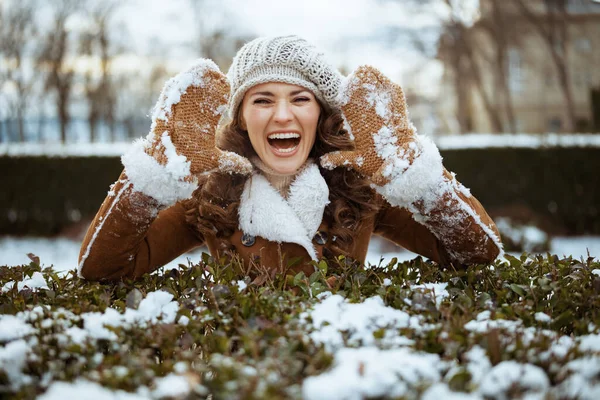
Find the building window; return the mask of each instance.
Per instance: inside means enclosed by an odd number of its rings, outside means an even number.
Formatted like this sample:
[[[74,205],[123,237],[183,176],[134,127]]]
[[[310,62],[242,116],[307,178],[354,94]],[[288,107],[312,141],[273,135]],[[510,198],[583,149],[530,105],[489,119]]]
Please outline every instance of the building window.
[[[523,88],[523,76],[522,59],[518,49],[510,48],[508,51],[508,71],[509,87],[512,93],[518,93],[522,92]]]

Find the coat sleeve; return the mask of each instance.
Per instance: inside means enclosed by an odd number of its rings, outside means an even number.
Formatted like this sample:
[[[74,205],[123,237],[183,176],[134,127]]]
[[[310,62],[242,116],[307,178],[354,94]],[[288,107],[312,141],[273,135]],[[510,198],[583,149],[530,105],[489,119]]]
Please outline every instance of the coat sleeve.
[[[152,197],[136,190],[124,171],[112,187],[87,231],[80,251],[78,270],[79,276],[91,280],[116,280],[122,278],[135,278],[155,270],[182,254],[203,244],[185,221],[185,209],[180,201],[167,208],[161,205]]]
[[[378,235],[410,251],[421,255],[438,263],[446,265],[451,262],[449,257],[441,243],[437,238],[426,226],[416,222],[412,215],[406,208],[400,207],[394,207],[385,202],[378,213],[375,224],[374,234]]]
[[[503,253],[503,249],[499,233],[496,226],[483,207],[470,191],[457,181],[455,175],[447,171],[442,165],[439,152],[431,140],[419,138],[420,156],[402,173],[383,186],[373,186],[385,200],[377,218],[375,229],[376,233],[410,250],[443,264],[467,264],[490,263]]]

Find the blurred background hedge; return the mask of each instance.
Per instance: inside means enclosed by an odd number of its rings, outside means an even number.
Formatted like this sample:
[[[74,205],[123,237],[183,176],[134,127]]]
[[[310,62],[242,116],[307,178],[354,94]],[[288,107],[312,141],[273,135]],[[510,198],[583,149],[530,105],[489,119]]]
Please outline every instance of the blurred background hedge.
[[[459,180],[467,186],[493,217],[506,216],[542,227],[548,233],[565,235],[600,234],[600,218],[598,214],[600,206],[600,148],[552,148],[530,149],[496,148],[490,149],[442,150],[446,168],[456,173]],[[122,168],[118,157],[46,157],[34,156],[18,157],[0,156],[0,182],[2,189],[0,200],[0,234],[21,235],[53,235],[61,233],[75,224],[86,224],[96,213],[110,186],[117,178]]]

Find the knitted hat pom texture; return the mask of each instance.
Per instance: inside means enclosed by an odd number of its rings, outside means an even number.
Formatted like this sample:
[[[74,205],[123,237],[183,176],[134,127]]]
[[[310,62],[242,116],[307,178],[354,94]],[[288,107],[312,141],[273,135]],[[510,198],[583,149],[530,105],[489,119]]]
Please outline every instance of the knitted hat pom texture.
[[[336,99],[341,83],[342,75],[325,61],[323,53],[319,52],[316,48],[305,40],[297,36],[281,36],[279,37],[264,37],[258,38],[244,45],[237,53],[227,74],[231,87],[231,95],[228,107],[228,116],[233,120],[247,90],[254,86],[264,83],[273,82],[279,82],[298,85],[310,90],[323,104],[332,108],[339,108]]]

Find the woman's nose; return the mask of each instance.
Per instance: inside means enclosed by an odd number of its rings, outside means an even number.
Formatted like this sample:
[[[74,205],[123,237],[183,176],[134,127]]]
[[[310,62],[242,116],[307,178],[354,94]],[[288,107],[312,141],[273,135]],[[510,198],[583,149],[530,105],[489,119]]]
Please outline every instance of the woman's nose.
[[[275,112],[273,117],[275,122],[282,123],[291,121],[293,119],[293,115],[290,106],[289,102],[283,100],[277,102],[275,108]]]

